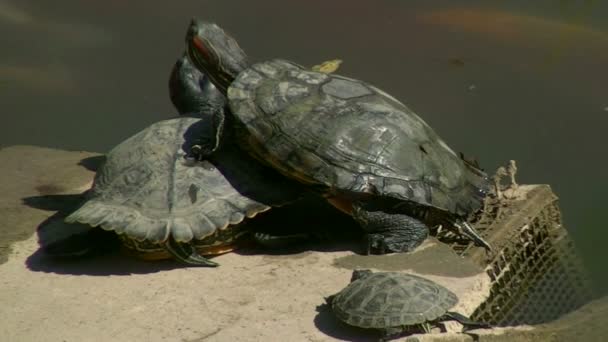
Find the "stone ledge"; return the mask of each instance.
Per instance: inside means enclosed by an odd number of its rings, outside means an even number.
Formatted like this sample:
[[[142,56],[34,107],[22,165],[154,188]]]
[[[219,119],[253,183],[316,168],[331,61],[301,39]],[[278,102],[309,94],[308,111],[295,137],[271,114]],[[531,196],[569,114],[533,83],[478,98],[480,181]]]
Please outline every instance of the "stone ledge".
[[[488,295],[489,278],[478,265],[456,255],[449,247],[431,239],[414,253],[383,256],[360,256],[347,247],[332,246],[280,254],[251,253],[247,251],[227,254],[215,258],[222,265],[216,269],[184,268],[171,261],[144,262],[119,254],[69,262],[48,261],[38,251],[36,229],[44,220],[61,220],[57,213],[79,200],[79,194],[90,187],[97,154],[85,152],[70,152],[30,146],[15,146],[0,149],[0,212],[2,219],[0,246],[7,261],[0,265],[0,300],[3,304],[3,319],[0,323],[0,335],[18,341],[321,341],[357,340],[371,336],[339,324],[327,310],[318,309],[326,297],[342,289],[349,281],[352,269],[361,267],[379,270],[402,270],[429,278],[449,288],[459,296],[460,302],[454,310],[469,315]],[[433,334],[414,337],[425,340],[460,341],[469,337],[461,334]],[[318,225],[340,221],[328,216],[319,218]],[[275,224],[287,224],[281,215]],[[453,325],[448,325],[448,330],[458,329]]]

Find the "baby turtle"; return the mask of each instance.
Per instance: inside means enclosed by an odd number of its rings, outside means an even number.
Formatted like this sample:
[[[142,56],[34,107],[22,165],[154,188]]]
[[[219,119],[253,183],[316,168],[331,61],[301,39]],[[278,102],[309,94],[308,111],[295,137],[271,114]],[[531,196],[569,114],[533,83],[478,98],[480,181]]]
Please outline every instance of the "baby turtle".
[[[407,332],[414,331],[416,327],[427,333],[431,330],[432,325],[442,321],[455,320],[468,327],[486,327],[486,324],[475,322],[460,314],[447,311],[458,303],[458,298],[453,292],[434,282],[421,277],[409,274],[394,272],[373,272],[369,270],[355,270],[348,286],[335,295],[326,298],[327,303],[331,308],[336,317],[347,324],[357,327],[381,330],[384,340],[398,337]]]
[[[311,71],[289,61],[277,60],[251,64],[235,40],[215,24],[194,20],[190,25],[186,38],[188,56],[196,68],[207,74],[218,90],[227,95],[230,111],[218,112],[214,120],[216,131],[211,140],[201,139],[191,152],[200,160],[212,155],[219,145],[224,133],[233,130],[236,142],[257,159],[271,166],[287,177],[299,181],[320,193],[337,208],[353,216],[367,233],[367,252],[386,253],[411,251],[423,242],[429,234],[429,226],[441,225],[471,239],[478,245],[490,248],[489,244],[467,223],[466,218],[479,209],[488,190],[488,179],[484,172],[461,158],[415,113],[396,99],[370,84],[342,76]]]

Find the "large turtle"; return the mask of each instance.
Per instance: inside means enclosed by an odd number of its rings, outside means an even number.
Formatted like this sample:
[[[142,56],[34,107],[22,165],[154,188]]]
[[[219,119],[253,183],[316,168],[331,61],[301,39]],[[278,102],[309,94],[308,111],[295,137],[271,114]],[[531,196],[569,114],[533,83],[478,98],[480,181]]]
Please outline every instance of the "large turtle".
[[[462,314],[447,311],[459,302],[457,296],[446,288],[428,279],[410,274],[395,272],[373,272],[369,270],[355,270],[348,286],[336,294],[326,298],[327,303],[337,318],[346,323],[356,327],[381,330],[383,334],[383,339],[395,338],[406,332],[419,328],[425,332],[430,332],[432,325],[442,321],[457,320],[467,328],[474,327],[487,327],[487,324],[472,321]]]
[[[483,172],[454,153],[438,135],[415,113],[396,99],[370,84],[342,76],[311,71],[286,60],[273,60],[251,65],[235,40],[215,24],[193,20],[186,36],[188,56],[195,66],[205,73],[218,89],[228,97],[230,112],[218,112],[214,120],[215,134],[200,141],[192,150],[198,159],[203,159],[213,154],[218,147],[224,133],[233,127],[239,144],[257,159],[273,167],[284,175],[315,188],[335,206],[353,216],[367,232],[368,251],[381,253],[411,251],[428,236],[428,225],[441,224],[469,237],[478,245],[490,247],[466,221],[466,217],[480,207],[488,189],[488,179]]]

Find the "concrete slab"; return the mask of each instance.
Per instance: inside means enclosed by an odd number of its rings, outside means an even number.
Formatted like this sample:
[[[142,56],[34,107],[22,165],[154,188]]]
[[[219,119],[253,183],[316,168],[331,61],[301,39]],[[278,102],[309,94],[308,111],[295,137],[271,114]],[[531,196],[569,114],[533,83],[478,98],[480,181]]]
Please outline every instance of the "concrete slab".
[[[383,256],[362,256],[353,252],[357,247],[331,246],[274,254],[246,250],[220,256],[214,259],[222,265],[218,268],[185,268],[172,261],[144,262],[119,254],[112,254],[92,259],[64,262],[49,260],[38,251],[36,229],[44,220],[60,220],[62,212],[79,201],[79,194],[91,185],[96,158],[94,153],[61,151],[29,146],[17,146],[0,149],[1,180],[0,187],[1,243],[7,261],[0,265],[0,297],[1,307],[0,336],[8,336],[8,341],[313,341],[368,340],[376,336],[342,325],[322,306],[325,297],[335,293],[347,285],[353,268],[371,268],[377,270],[401,270],[427,277],[454,291],[461,299],[455,310],[469,315],[488,295],[489,278],[477,265],[454,254],[450,248],[431,239],[414,253]],[[342,219],[318,217],[320,224],[334,224]],[[297,211],[307,218],[312,211],[302,208]],[[279,224],[286,224],[278,213]],[[459,328],[450,324],[448,331]],[[272,211],[266,216],[272,218]]]

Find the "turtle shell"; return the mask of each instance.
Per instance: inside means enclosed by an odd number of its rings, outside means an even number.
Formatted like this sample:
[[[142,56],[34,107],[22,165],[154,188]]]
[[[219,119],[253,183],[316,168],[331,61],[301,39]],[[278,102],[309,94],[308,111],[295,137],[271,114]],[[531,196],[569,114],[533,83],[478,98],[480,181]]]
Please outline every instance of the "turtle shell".
[[[193,242],[197,247],[214,246],[231,240],[243,230],[237,225],[244,220],[268,209],[298,199],[300,191],[277,178],[276,173],[262,166],[246,154],[228,144],[217,153],[212,160],[195,164],[185,161],[184,155],[193,138],[213,134],[210,130],[211,114],[207,114],[201,119],[184,117],[158,122],[129,138],[110,151],[104,164],[95,176],[94,183],[86,201],[80,208],[66,218],[66,222],[80,222],[116,232],[126,241],[133,240],[126,246],[139,251],[152,251],[171,236],[178,242]]]
[[[333,297],[331,301],[332,310],[339,319],[351,325],[364,328],[375,328],[380,329],[392,327],[413,325],[435,320],[443,315],[458,302],[457,296],[446,288],[434,282],[424,278],[409,274],[394,272],[377,272],[353,281],[345,288]]]
[[[321,185],[330,191],[358,193],[372,193],[420,203],[465,216],[479,207],[487,185],[487,178],[480,170],[475,170],[450,149],[428,124],[402,103],[370,84],[338,75],[310,71],[296,64],[282,60],[273,60],[256,64],[239,74],[228,90],[229,107],[237,120],[237,127],[246,138],[246,144],[253,154],[269,163],[283,174],[307,184]]]

